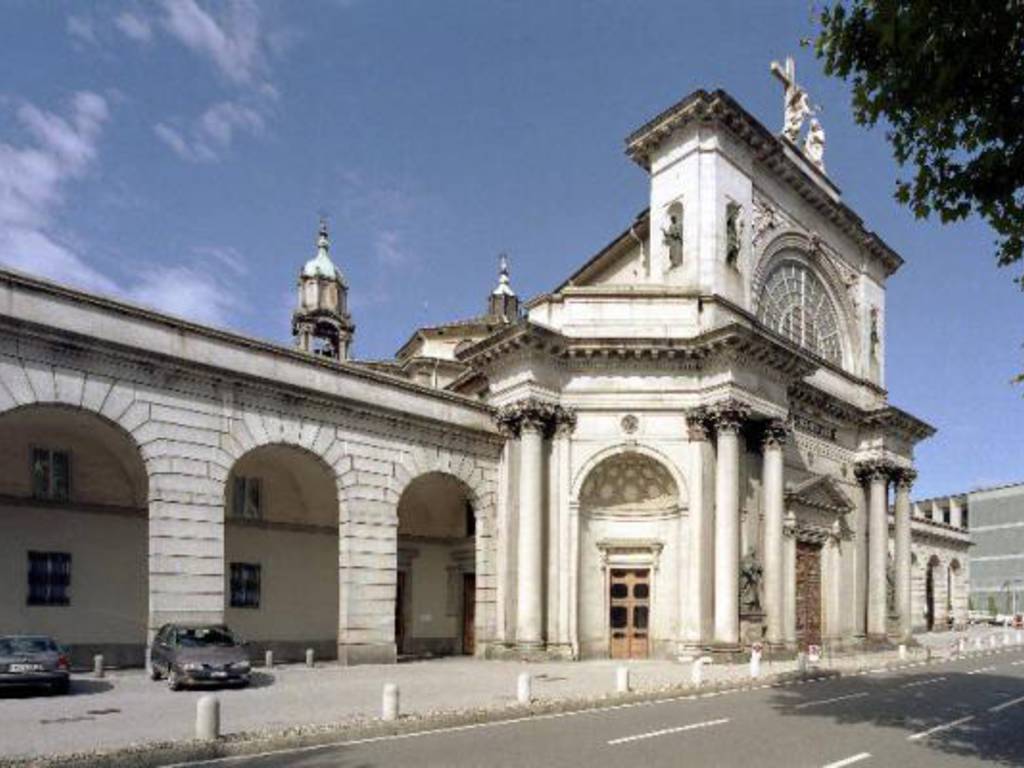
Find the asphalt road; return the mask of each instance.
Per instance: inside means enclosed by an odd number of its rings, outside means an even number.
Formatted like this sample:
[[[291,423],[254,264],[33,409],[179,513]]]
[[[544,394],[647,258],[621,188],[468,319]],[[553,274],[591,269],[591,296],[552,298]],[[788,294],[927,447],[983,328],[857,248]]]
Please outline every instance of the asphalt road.
[[[664,766],[822,767],[930,766],[1024,765],[1024,652],[1009,652],[901,670],[775,687],[481,725],[189,764],[221,768],[409,768],[481,766],[540,766],[593,768],[600,765]]]

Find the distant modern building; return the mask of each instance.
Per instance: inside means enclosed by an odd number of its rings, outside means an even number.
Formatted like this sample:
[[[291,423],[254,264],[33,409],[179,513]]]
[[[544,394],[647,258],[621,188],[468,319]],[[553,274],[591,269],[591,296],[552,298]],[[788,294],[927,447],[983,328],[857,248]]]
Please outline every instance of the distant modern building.
[[[992,610],[999,613],[1007,613],[1024,610],[1024,482],[970,491],[962,494],[923,500],[914,504],[914,512],[946,524],[969,528],[973,545],[971,549],[969,591],[971,607],[977,610]]]

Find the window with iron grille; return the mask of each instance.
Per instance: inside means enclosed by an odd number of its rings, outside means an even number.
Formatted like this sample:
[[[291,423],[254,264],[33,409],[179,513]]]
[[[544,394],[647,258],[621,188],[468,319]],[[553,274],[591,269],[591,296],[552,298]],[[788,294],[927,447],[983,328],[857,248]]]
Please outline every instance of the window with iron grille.
[[[67,501],[69,496],[70,480],[70,462],[68,452],[43,448],[33,448],[31,452],[31,464],[30,469],[33,498],[57,501]]]
[[[245,563],[231,563],[230,568],[231,587],[230,592],[230,606],[236,608],[259,608],[260,598],[261,566],[257,564]]]
[[[32,605],[42,605],[65,606],[70,604],[71,565],[71,555],[67,553],[28,551],[28,589],[27,604]]]
[[[263,519],[261,484],[260,478],[235,476],[234,480],[232,508],[231,512],[233,517],[242,519],[259,520]]]

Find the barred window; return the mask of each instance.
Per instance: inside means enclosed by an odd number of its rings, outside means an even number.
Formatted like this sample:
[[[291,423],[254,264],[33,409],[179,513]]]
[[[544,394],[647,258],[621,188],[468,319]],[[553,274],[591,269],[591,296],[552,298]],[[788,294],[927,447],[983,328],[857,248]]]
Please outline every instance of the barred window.
[[[230,606],[234,608],[260,608],[261,568],[260,564],[242,563],[230,563]]]
[[[28,589],[27,604],[32,605],[42,605],[65,606],[70,604],[71,567],[71,555],[67,553],[28,551]]]
[[[69,496],[70,478],[70,462],[68,452],[43,448],[33,448],[31,452],[31,462],[30,471],[33,497],[37,499],[60,501],[67,501]]]
[[[805,267],[794,263],[786,263],[775,270],[765,284],[759,307],[759,318],[764,325],[831,362],[839,365],[843,362],[839,326],[836,310],[821,281]]]
[[[254,477],[248,477],[236,476],[234,479],[232,513],[233,517],[242,519],[257,520],[263,519],[261,484],[261,479]]]

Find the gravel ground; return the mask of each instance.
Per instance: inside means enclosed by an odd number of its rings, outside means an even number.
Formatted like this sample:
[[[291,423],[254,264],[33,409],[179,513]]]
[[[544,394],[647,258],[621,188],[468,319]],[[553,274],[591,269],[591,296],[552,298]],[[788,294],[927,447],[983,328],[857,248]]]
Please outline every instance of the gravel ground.
[[[386,681],[399,684],[402,713],[425,714],[513,705],[518,674],[526,670],[532,674],[535,699],[598,698],[614,691],[616,661],[525,663],[454,658],[385,666],[344,667],[335,665],[278,667],[267,673],[257,669],[250,689],[220,691],[223,733],[273,731],[300,725],[329,725],[374,718],[379,714],[382,686]],[[186,740],[193,735],[196,700],[207,691],[170,692],[163,683],[150,682],[142,671],[111,672],[102,680],[76,675],[69,697],[7,695],[0,699],[0,756],[7,758],[90,751],[158,741]],[[650,691],[687,685],[691,678],[691,663],[671,661],[629,662],[633,690]],[[946,655],[958,637],[966,637],[972,649],[975,639],[1006,632],[978,627],[964,633],[939,633],[918,637],[920,647],[908,649],[908,660],[924,659],[928,653]],[[818,666],[824,669],[850,670],[895,661],[895,652],[824,656]],[[704,678],[707,682],[738,681],[750,676],[746,664],[712,664],[706,668]],[[797,665],[792,661],[776,662],[766,659],[761,667],[764,674],[792,671]]]

